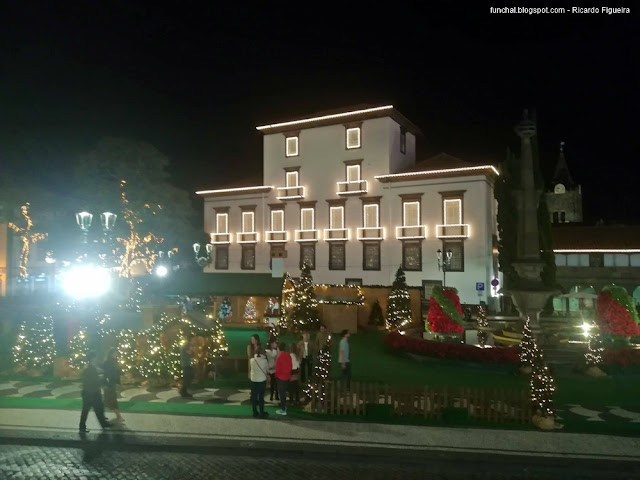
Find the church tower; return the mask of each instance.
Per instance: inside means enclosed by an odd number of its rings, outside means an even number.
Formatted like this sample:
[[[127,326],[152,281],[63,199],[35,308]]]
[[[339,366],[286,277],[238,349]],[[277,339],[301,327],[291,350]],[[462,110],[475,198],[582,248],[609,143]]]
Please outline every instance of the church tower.
[[[553,224],[564,223],[577,223],[582,222],[583,218],[582,211],[582,201],[581,186],[574,183],[573,179],[569,171],[564,152],[564,142],[561,142],[558,160],[551,185],[551,191],[546,193],[547,206],[551,216],[551,221]]]

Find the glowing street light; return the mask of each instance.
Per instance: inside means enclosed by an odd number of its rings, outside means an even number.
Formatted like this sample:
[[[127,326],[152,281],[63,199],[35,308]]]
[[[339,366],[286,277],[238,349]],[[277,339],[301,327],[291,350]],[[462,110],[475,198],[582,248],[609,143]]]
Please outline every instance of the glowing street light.
[[[109,270],[104,268],[91,265],[82,265],[74,268],[64,274],[62,285],[65,292],[76,299],[94,298],[102,295],[108,291],[111,285],[111,278]]]
[[[443,259],[443,253],[441,249],[438,249],[436,253],[438,264],[438,269],[443,272],[443,287],[447,286],[446,285],[446,272],[450,267],[453,254],[451,250],[446,251]]]

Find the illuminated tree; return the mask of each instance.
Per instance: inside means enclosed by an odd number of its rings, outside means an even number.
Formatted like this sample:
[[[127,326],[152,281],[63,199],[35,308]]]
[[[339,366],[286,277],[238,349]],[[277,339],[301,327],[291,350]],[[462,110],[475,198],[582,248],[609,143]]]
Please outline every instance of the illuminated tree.
[[[232,313],[232,309],[231,305],[230,300],[228,297],[224,297],[224,298],[219,308],[218,313],[218,319],[223,320],[228,318]]]
[[[309,265],[305,262],[302,267],[300,280],[297,282],[294,301],[295,303],[291,311],[292,328],[296,331],[307,330],[313,330],[319,328],[319,318],[318,303],[314,291],[314,284]]]
[[[488,332],[480,329],[486,328],[489,326],[484,305],[480,305],[478,309],[476,320],[477,326],[479,327],[477,335],[479,344],[483,349],[486,345],[486,343],[488,336]]]
[[[249,297],[245,306],[245,310],[244,314],[242,318],[255,320],[257,318],[257,314],[255,302],[253,298],[254,297]]]
[[[72,337],[69,346],[69,367],[80,370],[86,366],[88,362],[87,360],[87,356],[89,349],[87,330],[85,329],[81,329]]]
[[[32,232],[33,222],[29,213],[29,202],[21,207],[21,213],[24,219],[25,227],[18,227],[15,223],[11,222],[7,225],[19,235],[22,243],[19,265],[19,276],[22,278],[26,278],[28,274],[28,266],[30,250],[30,244],[33,244],[47,237],[47,233]]]
[[[310,398],[315,394],[317,401],[324,402],[326,395],[326,386],[329,375],[331,364],[331,337],[328,335],[326,344],[319,350],[317,361],[314,362],[314,369],[313,378],[305,385],[304,390],[305,395]]]
[[[590,330],[590,336],[588,344],[588,350],[585,354],[585,362],[588,367],[600,367],[603,363],[603,354],[604,350],[603,341],[601,336],[598,331],[597,327],[594,323]]]
[[[555,385],[554,380],[547,366],[544,361],[542,352],[533,341],[534,346],[532,362],[533,365],[530,380],[530,391],[531,399],[534,409],[541,415],[545,417],[550,417],[554,415],[553,404],[553,395],[555,391]]]
[[[404,272],[402,268],[398,268],[387,303],[386,328],[391,331],[402,331],[411,323],[412,319],[410,300]]]
[[[520,344],[520,361],[523,367],[533,367],[535,356],[537,350],[537,346],[532,333],[530,326],[530,319],[531,318],[527,317],[523,330],[523,337]]]
[[[53,335],[53,321],[51,316],[36,316],[22,322],[13,354],[14,358],[14,362],[18,368],[27,370],[38,369],[42,370],[52,366],[55,355],[55,345]]]

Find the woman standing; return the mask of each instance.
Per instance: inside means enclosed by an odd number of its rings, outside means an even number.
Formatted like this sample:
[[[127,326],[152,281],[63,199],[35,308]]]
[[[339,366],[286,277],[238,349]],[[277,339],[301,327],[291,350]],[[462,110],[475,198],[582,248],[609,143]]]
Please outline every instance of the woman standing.
[[[116,421],[121,422],[125,422],[120,413],[117,398],[117,387],[120,383],[120,376],[121,374],[117,358],[118,350],[115,348],[111,348],[108,353],[105,361],[103,367],[105,385],[104,390],[104,403],[106,407],[113,411],[116,415]]]
[[[292,363],[292,367],[291,376],[289,382],[289,394],[290,400],[292,405],[296,405],[300,403],[299,383],[300,375],[300,355],[298,351],[298,344],[294,343],[291,343],[290,350],[291,359]]]
[[[247,346],[247,356],[249,363],[249,377],[251,377],[251,361],[254,357],[258,350],[258,349],[262,348],[259,335],[254,333],[250,338],[250,342]]]
[[[268,362],[264,351],[261,346],[258,347],[255,355],[250,361],[251,395],[251,399],[253,412],[253,416],[256,418],[260,417],[264,418],[268,418],[268,413],[264,411],[264,396],[266,388],[268,371]]]
[[[273,401],[275,392],[275,397],[276,401],[280,400],[280,396],[278,391],[275,373],[276,373],[276,360],[280,352],[278,348],[277,339],[271,338],[269,342],[269,346],[270,348],[266,350],[266,355],[268,362],[268,372],[270,376],[270,401]]]

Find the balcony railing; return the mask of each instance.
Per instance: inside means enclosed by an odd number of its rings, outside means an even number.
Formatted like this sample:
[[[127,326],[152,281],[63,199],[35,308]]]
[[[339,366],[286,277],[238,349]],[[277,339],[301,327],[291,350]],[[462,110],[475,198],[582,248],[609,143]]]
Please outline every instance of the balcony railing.
[[[307,230],[295,230],[295,242],[314,242],[318,241],[318,229],[309,229]]]
[[[257,243],[258,239],[258,235],[257,232],[239,232],[237,233],[236,234],[236,241],[238,244],[251,243]]]
[[[334,228],[324,229],[324,237],[325,241],[349,241],[349,229],[344,228],[338,229]]]
[[[368,182],[365,180],[358,180],[354,181],[349,181],[337,182],[337,188],[338,186],[337,195],[346,195],[367,193],[368,189]]]
[[[427,237],[427,227],[424,225],[412,226],[400,226],[396,227],[396,238],[400,240],[405,239],[423,239]]]
[[[284,243],[288,242],[288,231],[266,231],[265,234],[266,237],[265,240],[268,243]]]
[[[285,200],[296,199],[304,198],[304,190],[305,190],[304,186],[296,186],[292,187],[277,187],[277,199],[281,200]]]
[[[384,229],[381,227],[361,227],[357,229],[357,236],[358,240],[384,240]]]
[[[231,238],[231,234],[227,233],[213,233],[211,234],[210,235],[210,239],[212,244],[230,244],[232,240]]]
[[[452,225],[436,225],[436,238],[469,238],[469,224],[454,224]]]

